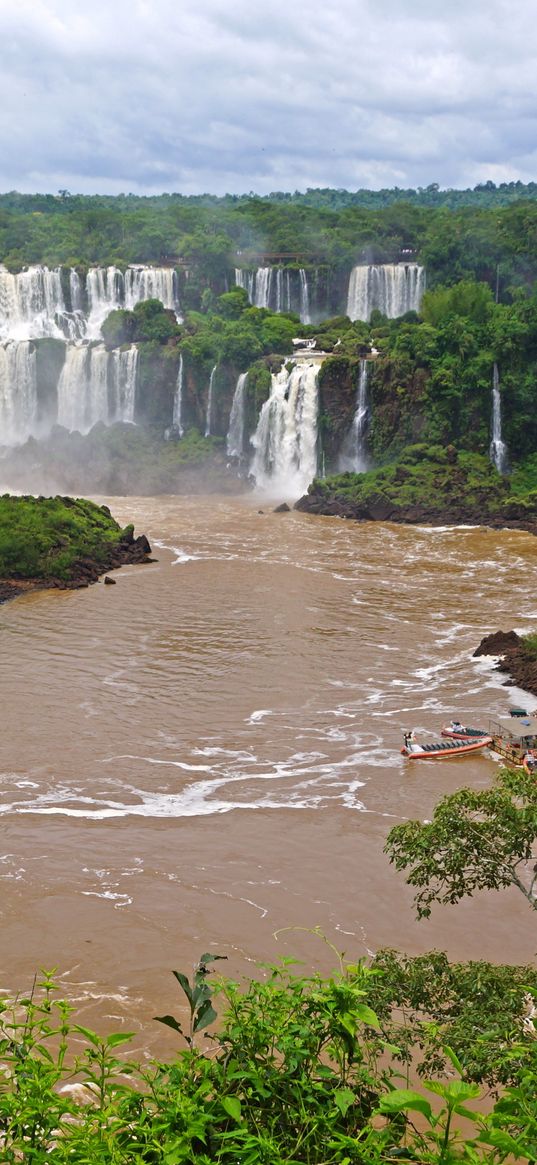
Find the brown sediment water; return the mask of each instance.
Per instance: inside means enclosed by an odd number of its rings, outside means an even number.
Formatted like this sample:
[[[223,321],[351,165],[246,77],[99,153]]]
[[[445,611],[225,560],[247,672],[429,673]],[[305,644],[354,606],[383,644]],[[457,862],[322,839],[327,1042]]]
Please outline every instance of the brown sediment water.
[[[528,962],[536,951],[525,903],[516,892],[482,895],[452,908],[435,908],[429,922],[415,921],[411,891],[382,852],[388,828],[404,818],[428,818],[438,797],[467,783],[487,787],[496,767],[486,754],[413,765],[401,756],[402,732],[410,728],[429,741],[453,714],[480,727],[524,694],[507,691],[488,661],[471,658],[484,633],[498,629],[534,630],[537,541],[521,531],[415,528],[273,513],[258,499],[107,499],[116,519],[148,534],[159,562],[116,571],[117,587],[96,585],[84,591],[31,593],[0,608],[2,730],[0,740],[2,990],[26,990],[36,969],[54,966],[85,1022],[142,1029],[145,1046],[159,1047],[165,1033],[150,1018],[178,1005],[170,968],[188,969],[204,950],[227,954],[234,978],[254,971],[256,961],[295,955],[310,968],[330,969],[333,953],[307,931],[316,926],[353,960],[388,944],[413,953],[437,947],[456,957]]]

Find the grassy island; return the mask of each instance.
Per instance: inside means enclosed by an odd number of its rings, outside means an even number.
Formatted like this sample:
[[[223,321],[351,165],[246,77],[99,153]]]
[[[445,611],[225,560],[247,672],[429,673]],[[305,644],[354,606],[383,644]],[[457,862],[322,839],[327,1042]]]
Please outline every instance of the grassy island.
[[[65,497],[43,497],[2,495],[0,502],[0,600],[18,593],[20,582],[33,582],[37,585],[78,587],[94,581],[105,571],[128,562],[144,561],[151,550],[145,536],[134,539],[132,525],[122,529],[114,519],[106,506],[100,506],[88,500]]]
[[[406,448],[397,461],[365,473],[344,473],[313,482],[306,496],[299,500],[296,508],[309,512],[367,520],[451,523],[469,522],[483,525],[521,527],[537,533],[537,491],[517,492],[516,483],[498,474],[485,455],[458,450],[453,446],[442,447],[417,444]]]

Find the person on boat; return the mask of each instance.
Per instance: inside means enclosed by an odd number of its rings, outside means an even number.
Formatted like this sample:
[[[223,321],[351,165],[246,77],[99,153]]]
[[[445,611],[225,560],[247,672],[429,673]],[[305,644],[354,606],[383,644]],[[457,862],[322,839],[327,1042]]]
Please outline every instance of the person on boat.
[[[450,727],[453,732],[463,732],[464,730],[463,725],[457,720],[452,720]]]
[[[531,752],[527,752],[523,759],[523,764],[528,771],[533,774],[534,772],[537,776],[537,756]]]
[[[416,747],[415,738],[413,730],[404,733],[404,744],[407,751],[409,752],[413,751]]]

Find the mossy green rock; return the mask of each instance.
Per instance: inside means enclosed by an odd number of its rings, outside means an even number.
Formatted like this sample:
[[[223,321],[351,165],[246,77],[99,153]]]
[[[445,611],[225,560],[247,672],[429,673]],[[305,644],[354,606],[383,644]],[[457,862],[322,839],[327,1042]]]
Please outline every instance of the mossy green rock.
[[[107,508],[84,499],[3,495],[0,499],[0,577],[6,579],[53,580],[80,585],[85,581],[92,581],[103,571],[120,564],[129,547],[134,546],[132,526],[122,530]],[[143,538],[144,549],[150,550],[147,541]]]

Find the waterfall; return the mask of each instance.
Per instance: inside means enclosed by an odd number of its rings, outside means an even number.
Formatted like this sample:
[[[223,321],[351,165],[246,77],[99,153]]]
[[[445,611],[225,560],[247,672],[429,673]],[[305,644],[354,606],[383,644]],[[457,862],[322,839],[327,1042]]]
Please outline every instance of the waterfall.
[[[227,437],[227,455],[241,460],[244,450],[244,432],[245,392],[248,372],[239,375],[234,393],[230,415]]]
[[[361,473],[367,470],[366,440],[369,418],[369,409],[367,393],[369,366],[367,360],[360,360],[356,406],[352,424],[344,442],[339,460],[339,472],[349,472]]]
[[[178,371],[173,405],[172,424],[174,428],[178,433],[180,437],[183,436],[184,430],[182,426],[182,411],[183,389],[184,370],[183,363],[183,354],[180,352]]]
[[[63,333],[61,325],[66,309],[63,295],[60,268],[53,270],[43,266],[34,266],[18,274],[12,274],[4,267],[0,265],[0,339],[25,340],[46,337],[62,337]]]
[[[494,362],[493,371],[492,404],[491,437],[489,455],[492,463],[500,474],[505,474],[508,469],[508,450],[502,439],[501,408],[501,398],[498,366]]]
[[[262,308],[269,308],[271,295],[273,271],[272,267],[262,267],[257,270],[254,282],[254,296],[253,301],[255,307]]]
[[[282,288],[282,268],[276,269],[269,266],[257,268],[254,272],[238,268],[235,269],[235,277],[236,285],[246,290],[251,304],[259,308],[271,308],[272,291],[274,283],[276,288],[274,298],[277,303],[279,297],[281,302]],[[271,310],[281,311],[281,307],[277,306]],[[275,273],[277,279],[273,279]]]
[[[285,269],[283,273],[284,285],[284,306],[282,310],[289,313],[292,310],[291,305],[291,281],[289,269]]]
[[[306,271],[302,268],[298,270],[284,267],[267,267],[258,267],[254,272],[239,268],[235,268],[235,284],[246,291],[251,304],[260,308],[267,308],[277,313],[298,309],[302,323],[311,323],[308,281]]]
[[[217,366],[215,364],[211,372],[208,391],[208,395],[205,432],[205,437],[211,436],[211,430],[213,407],[213,396],[214,382]]]
[[[86,333],[89,339],[99,339],[101,326],[108,314],[114,310],[123,307],[123,277],[121,272],[112,265],[107,268],[90,268],[87,273],[86,286],[88,305],[88,316]]]
[[[130,310],[138,303],[148,299],[159,299],[165,308],[174,310],[177,306],[176,274],[172,268],[162,268],[143,266],[134,266],[127,269],[124,276],[124,307]]]
[[[300,318],[302,323],[307,324],[311,323],[309,300],[309,294],[306,271],[302,267],[299,271],[300,285]]]
[[[0,343],[0,445],[21,443],[37,432],[36,357],[34,346],[28,341],[17,342],[10,341]]]
[[[70,430],[77,430],[83,433],[88,432],[97,421],[107,422],[109,418],[108,381],[108,371],[109,357],[117,354],[107,352],[104,345],[89,346],[85,345],[67,345],[65,362],[58,383],[58,423]]]
[[[19,443],[38,430],[36,376],[36,353],[29,341],[50,338],[66,340],[64,365],[57,384],[58,422],[68,428],[86,432],[98,421],[132,421],[134,417],[138,354],[134,345],[123,351],[106,352],[100,343],[91,347],[80,341],[99,340],[101,325],[110,311],[122,307],[132,307],[143,299],[159,298],[167,309],[179,310],[177,278],[174,269],[136,265],[123,272],[115,266],[89,268],[85,282],[74,269],[36,265],[15,275],[0,264],[0,443]]]
[[[276,494],[284,493],[290,496],[300,496],[315,477],[317,466],[318,364],[297,361],[289,373],[284,367],[278,374],[273,374],[270,397],[262,407],[256,431],[252,441],[255,451],[251,467],[251,472],[258,487]]]
[[[250,303],[254,303],[254,293],[255,273],[241,268],[235,268],[235,285],[246,291]]]
[[[178,314],[179,309],[176,274],[172,268],[163,268],[139,266],[128,267],[124,275],[117,267],[111,266],[107,268],[92,268],[88,269],[86,285],[88,301],[88,316],[86,334],[89,339],[100,339],[100,329],[107,315],[113,310],[120,308],[131,310],[140,302],[152,298],[160,299],[166,309],[172,309]]]
[[[425,269],[414,263],[403,264],[365,265],[357,266],[352,269],[349,284],[346,313],[351,320],[369,320],[372,310],[377,309],[389,318],[396,318],[411,310],[418,311],[425,288]]]
[[[110,399],[109,416],[110,421],[134,422],[138,358],[138,350],[134,344],[124,350],[116,349],[108,352],[108,364],[107,375]]]

